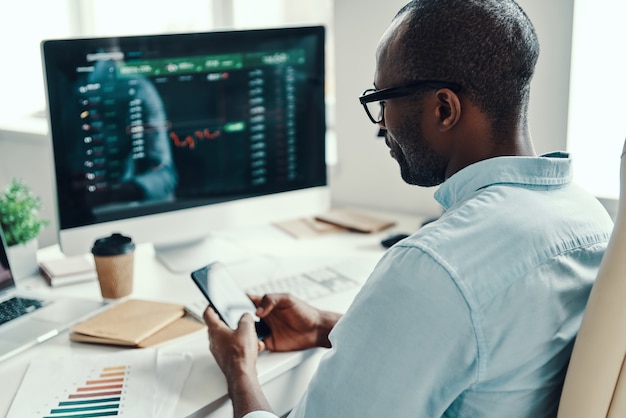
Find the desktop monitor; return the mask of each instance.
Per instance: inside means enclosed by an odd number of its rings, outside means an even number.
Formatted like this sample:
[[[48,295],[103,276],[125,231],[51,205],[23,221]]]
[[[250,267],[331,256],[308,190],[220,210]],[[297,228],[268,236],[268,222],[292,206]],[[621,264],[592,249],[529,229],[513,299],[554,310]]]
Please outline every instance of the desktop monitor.
[[[329,194],[325,161],[324,28],[320,26],[142,36],[48,40],[41,42],[54,161],[60,248],[66,254],[88,253],[95,239],[116,232],[131,236],[137,242],[153,242],[158,258],[174,271],[188,271],[207,263],[218,248],[210,234],[217,229],[260,224],[318,213],[329,208]]]

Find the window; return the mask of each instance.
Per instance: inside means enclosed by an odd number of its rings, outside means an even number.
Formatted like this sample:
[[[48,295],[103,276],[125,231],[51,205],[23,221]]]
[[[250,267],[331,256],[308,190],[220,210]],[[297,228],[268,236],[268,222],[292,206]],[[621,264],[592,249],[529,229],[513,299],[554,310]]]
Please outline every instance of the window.
[[[66,37],[72,33],[70,19],[65,0],[49,0],[45,1],[31,0],[3,1],[0,6],[0,52],[3,64],[0,70],[0,119],[6,120],[37,110],[41,110],[44,106],[43,79],[39,45],[41,40],[45,38]]]
[[[613,0],[575,0],[574,13],[568,136],[568,148],[574,159],[574,169],[575,181],[595,195],[602,198],[617,199],[620,185],[619,181],[620,157],[626,134],[626,72],[626,56],[623,52],[626,37],[623,27],[623,19],[626,14],[626,2]]]
[[[0,52],[3,58],[3,66],[0,72],[0,120],[40,110],[45,107],[44,87],[39,45],[41,40],[50,38],[106,36],[202,31],[230,28],[236,29],[321,24],[327,26],[327,61],[328,95],[333,97],[332,80],[332,30],[331,26],[332,0],[301,0],[297,2],[282,0],[170,0],[15,0],[2,2],[0,9],[0,35],[4,41],[0,44]]]

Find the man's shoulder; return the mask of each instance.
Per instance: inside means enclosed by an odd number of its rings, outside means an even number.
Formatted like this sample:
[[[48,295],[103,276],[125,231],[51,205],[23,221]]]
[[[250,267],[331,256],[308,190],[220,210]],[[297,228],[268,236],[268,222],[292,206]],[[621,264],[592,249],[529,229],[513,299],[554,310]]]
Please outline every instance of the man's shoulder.
[[[438,220],[427,225],[408,238],[402,241],[395,250],[394,258],[400,260],[411,251],[418,250],[440,265],[463,293],[468,301],[474,301],[473,305],[480,307],[490,295],[494,296],[520,278],[531,275],[541,266],[550,263],[560,256],[579,258],[589,256],[600,258],[610,237],[612,222],[604,210],[579,192],[563,190],[553,196],[546,196],[546,192],[515,187],[495,186],[481,192],[443,214]]]

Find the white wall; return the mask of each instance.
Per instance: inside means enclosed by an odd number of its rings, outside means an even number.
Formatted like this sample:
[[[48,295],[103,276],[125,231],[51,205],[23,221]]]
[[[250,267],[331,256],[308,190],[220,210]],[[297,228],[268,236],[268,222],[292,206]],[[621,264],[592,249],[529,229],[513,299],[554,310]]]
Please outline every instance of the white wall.
[[[47,124],[45,118],[23,117],[13,117],[10,122],[0,122],[0,188],[4,189],[13,177],[23,180],[41,200],[40,216],[50,222],[39,237],[39,243],[41,247],[57,243],[57,229],[56,200],[53,179],[53,166],[51,141],[49,137]]]
[[[336,60],[336,122],[339,162],[332,172],[331,181],[334,203],[339,204],[354,204],[420,214],[428,216],[438,214],[440,209],[432,197],[434,190],[405,185],[400,177],[396,162],[390,158],[388,150],[383,141],[374,137],[378,130],[368,120],[357,99],[361,92],[372,85],[375,62],[374,54],[378,40],[399,8],[405,4],[406,0],[389,0],[382,2],[371,0],[335,0]],[[566,144],[573,0],[519,0],[520,4],[534,22],[542,49],[532,87],[530,113],[530,125],[537,152],[543,153],[559,149],[564,151]]]

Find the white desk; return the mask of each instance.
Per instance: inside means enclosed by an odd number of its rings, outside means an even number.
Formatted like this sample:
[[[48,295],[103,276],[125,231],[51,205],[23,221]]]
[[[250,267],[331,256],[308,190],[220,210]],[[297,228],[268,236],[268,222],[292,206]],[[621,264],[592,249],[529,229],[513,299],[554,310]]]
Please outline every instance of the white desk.
[[[216,236],[234,243],[245,251],[247,258],[230,263],[228,267],[244,287],[259,280],[266,280],[324,265],[332,266],[354,278],[364,281],[384,251],[380,245],[380,240],[397,231],[410,232],[418,230],[422,218],[392,215],[398,222],[397,226],[375,234],[362,234],[349,232],[299,240],[293,238],[275,227],[267,226],[218,232]],[[177,406],[175,417],[231,417],[232,411],[224,379],[208,349],[208,339],[204,330],[165,344],[159,349],[174,352],[187,352],[193,354],[193,365]],[[269,401],[277,413],[281,414],[289,410],[301,396],[324,350],[318,349],[303,352],[285,353],[261,353],[258,364],[259,377]],[[130,297],[174,302],[184,304],[202,297],[187,274],[174,274],[157,262],[151,245],[140,244],[136,252],[134,290]],[[1,364],[2,388],[0,392],[0,417],[6,414],[30,359],[48,356],[114,352],[123,349],[70,342],[66,332]],[[50,294],[100,299],[100,291],[97,282],[86,283],[50,289],[39,276],[19,280],[18,286],[23,286]],[[349,305],[358,289],[312,301],[320,308],[343,312]],[[40,258],[52,257],[59,253],[57,247],[40,250]]]

